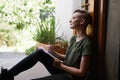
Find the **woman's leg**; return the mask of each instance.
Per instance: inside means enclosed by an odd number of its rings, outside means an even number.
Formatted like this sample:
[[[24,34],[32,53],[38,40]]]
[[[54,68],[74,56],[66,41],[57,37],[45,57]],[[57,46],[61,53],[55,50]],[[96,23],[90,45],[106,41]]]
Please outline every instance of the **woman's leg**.
[[[9,70],[8,69],[8,74],[11,76],[15,76],[21,72],[26,70],[30,68],[35,65],[38,61],[42,62],[44,65],[48,70],[48,72],[49,70],[51,74],[53,74],[57,72],[58,70],[59,72],[59,70],[52,66],[53,60],[53,58],[46,54],[43,50],[40,49],[36,51],[31,54],[22,60],[14,66]]]

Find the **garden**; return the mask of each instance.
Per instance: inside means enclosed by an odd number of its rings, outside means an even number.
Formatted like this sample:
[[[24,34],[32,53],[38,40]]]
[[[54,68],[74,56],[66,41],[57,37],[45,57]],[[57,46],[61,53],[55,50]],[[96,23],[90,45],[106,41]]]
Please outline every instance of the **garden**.
[[[57,39],[57,43],[64,42],[67,46],[67,42],[68,41],[64,40],[63,34],[62,36],[57,36],[56,38],[57,33],[56,27],[60,27],[61,26],[58,26],[59,23],[55,25],[55,2],[52,0],[0,0],[0,36],[0,52],[6,51],[21,52],[26,52],[26,54],[28,54],[34,50],[36,46],[36,42],[48,44],[55,44],[56,39]],[[57,28],[58,29],[60,28]]]

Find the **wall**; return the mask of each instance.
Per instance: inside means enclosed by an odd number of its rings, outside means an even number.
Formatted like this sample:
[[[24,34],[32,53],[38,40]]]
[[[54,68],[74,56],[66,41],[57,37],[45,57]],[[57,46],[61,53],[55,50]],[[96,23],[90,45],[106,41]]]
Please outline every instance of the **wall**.
[[[72,13],[72,1],[70,0],[63,0],[65,1],[61,0],[56,0],[56,23],[57,27],[56,32],[57,30],[57,36],[62,36],[62,34],[65,38],[65,39],[69,40],[71,35],[72,35],[72,31],[69,27],[69,21],[71,17]]]
[[[107,25],[107,33],[106,37],[107,35],[106,44],[106,63],[107,77],[108,79],[106,80],[120,80],[119,75],[120,77],[120,71],[119,73],[120,69],[120,60],[119,62],[120,58],[120,49],[119,51],[120,47],[120,30],[119,32],[120,28],[120,8],[119,3],[120,5],[120,0],[109,0],[108,5],[108,14],[107,18],[108,16],[107,20],[108,18]]]
[[[69,41],[72,35],[73,35],[73,31],[70,29],[69,25],[69,21],[71,17],[73,12],[75,9],[79,9],[80,7],[81,0],[63,0],[65,1],[61,0],[56,0],[56,25],[59,27],[56,28],[57,36],[62,36],[63,35],[65,39]]]

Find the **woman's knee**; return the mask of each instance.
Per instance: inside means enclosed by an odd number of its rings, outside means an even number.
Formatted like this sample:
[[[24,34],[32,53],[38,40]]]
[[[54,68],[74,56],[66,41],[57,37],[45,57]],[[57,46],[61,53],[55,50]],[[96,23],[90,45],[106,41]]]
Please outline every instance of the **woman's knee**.
[[[34,52],[38,53],[43,53],[45,52],[41,49],[39,49]]]
[[[39,49],[35,51],[29,56],[38,56],[39,58],[39,56],[44,54],[44,51],[41,49]]]

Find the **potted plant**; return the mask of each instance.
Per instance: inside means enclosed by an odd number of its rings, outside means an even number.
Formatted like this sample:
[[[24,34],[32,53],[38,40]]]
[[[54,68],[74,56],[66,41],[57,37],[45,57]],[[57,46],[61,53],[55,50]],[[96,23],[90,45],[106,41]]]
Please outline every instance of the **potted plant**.
[[[61,37],[56,37],[55,27],[56,29],[55,24],[55,23],[54,19],[48,19],[43,21],[42,21],[38,23],[38,25],[36,29],[36,33],[34,35],[33,39],[37,42],[36,47],[37,49],[42,46],[44,47],[45,46],[49,44],[53,46],[57,52],[59,52],[63,54],[65,52],[67,45],[67,41],[66,41]]]
[[[49,43],[50,44],[54,44],[55,42],[55,25],[54,27],[55,24],[54,19],[50,19],[43,21],[39,22],[37,28],[36,29],[36,33],[34,35],[33,39],[38,42],[48,44]]]

